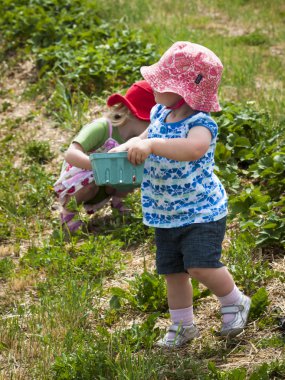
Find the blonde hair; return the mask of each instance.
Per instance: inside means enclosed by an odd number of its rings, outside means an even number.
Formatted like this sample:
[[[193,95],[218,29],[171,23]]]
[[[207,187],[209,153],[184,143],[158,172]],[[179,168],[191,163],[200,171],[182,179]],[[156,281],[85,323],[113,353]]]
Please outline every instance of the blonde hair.
[[[111,109],[106,113],[106,115],[110,120],[113,126],[118,127],[122,126],[127,123],[126,122],[132,118],[132,114],[130,110],[123,104],[119,103],[109,108]]]

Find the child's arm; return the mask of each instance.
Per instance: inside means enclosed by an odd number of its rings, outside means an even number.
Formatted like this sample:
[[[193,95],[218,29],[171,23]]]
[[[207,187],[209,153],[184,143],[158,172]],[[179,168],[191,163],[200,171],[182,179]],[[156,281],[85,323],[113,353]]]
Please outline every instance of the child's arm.
[[[88,170],[92,170],[91,163],[89,157],[84,151],[82,147],[79,143],[73,142],[68,149],[65,154],[65,158],[66,162],[67,162],[73,166]]]
[[[145,160],[151,153],[160,156],[179,161],[195,161],[202,157],[207,151],[211,142],[212,136],[210,131],[206,128],[201,126],[197,126],[192,128],[189,132],[187,138],[180,138],[168,139],[158,138],[129,140],[129,145],[127,149],[128,151],[128,158],[134,165],[143,163]]]

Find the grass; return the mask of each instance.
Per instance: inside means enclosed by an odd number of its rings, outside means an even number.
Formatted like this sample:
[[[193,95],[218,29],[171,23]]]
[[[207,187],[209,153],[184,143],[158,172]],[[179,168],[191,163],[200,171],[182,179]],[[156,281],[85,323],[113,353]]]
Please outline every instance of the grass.
[[[284,378],[284,334],[277,323],[284,313],[279,307],[284,300],[284,152],[284,93],[284,6],[282,1],[256,1],[234,0],[229,3],[221,0],[181,1],[165,0],[158,3],[137,0],[133,2],[104,0],[95,3],[71,0],[64,2],[58,0],[58,8],[51,6],[54,1],[32,2],[42,16],[43,5],[58,22],[30,23],[36,16],[31,8],[22,9],[19,17],[2,12],[0,19],[1,47],[3,88],[0,92],[0,248],[0,379],[62,379],[66,380],[111,379],[200,379],[259,379]],[[201,337],[179,352],[166,352],[152,346],[169,322],[164,280],[154,272],[154,233],[141,224],[140,194],[138,190],[128,198],[127,202],[132,211],[130,216],[122,218],[107,208],[94,216],[93,223],[98,235],[83,231],[68,239],[59,225],[57,205],[52,188],[60,169],[63,151],[74,134],[86,121],[101,114],[107,95],[139,77],[139,65],[154,62],[175,40],[189,40],[209,46],[221,57],[225,68],[220,94],[223,104],[223,113],[215,115],[220,127],[220,135],[216,158],[217,171],[227,189],[230,203],[229,231],[225,240],[224,259],[240,287],[253,297],[253,307],[248,328],[237,338],[227,341],[218,337],[220,322],[217,301],[205,288],[194,282],[195,314]],[[108,47],[112,54],[106,53],[103,47],[94,48],[94,41]],[[36,64],[24,71],[26,60]],[[55,45],[49,45],[55,36],[59,39]],[[73,27],[74,17],[82,21]],[[57,64],[51,65],[56,56]]]

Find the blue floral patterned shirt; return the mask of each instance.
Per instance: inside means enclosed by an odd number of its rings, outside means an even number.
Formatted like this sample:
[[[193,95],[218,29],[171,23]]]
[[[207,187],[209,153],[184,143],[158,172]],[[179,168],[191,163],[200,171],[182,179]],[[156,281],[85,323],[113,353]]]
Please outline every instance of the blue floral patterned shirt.
[[[145,160],[144,172],[142,184],[142,203],[144,224],[154,227],[165,228],[180,227],[195,223],[204,223],[218,220],[227,215],[227,198],[226,193],[221,183],[213,171],[214,167],[214,155],[218,128],[216,123],[207,113],[198,111],[189,117],[178,122],[168,123],[165,120],[170,110],[163,106],[158,104],[151,110],[151,122],[148,131],[148,138],[186,138],[190,129],[196,126],[203,126],[210,130],[212,138],[208,151],[198,160],[189,162],[172,160],[152,154]]]

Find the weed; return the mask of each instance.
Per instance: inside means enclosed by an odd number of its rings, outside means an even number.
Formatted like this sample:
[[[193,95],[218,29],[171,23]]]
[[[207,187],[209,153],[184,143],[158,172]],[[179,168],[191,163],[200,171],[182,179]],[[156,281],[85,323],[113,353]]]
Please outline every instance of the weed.
[[[154,380],[159,379],[158,374],[162,369],[163,359],[159,357],[155,357],[142,352],[134,355],[128,345],[120,345],[120,351],[113,351],[113,338],[109,338],[109,342],[102,342],[98,344],[90,342],[87,346],[80,345],[74,352],[63,354],[56,358],[55,362],[52,368],[53,378],[57,380],[84,380],[103,379],[101,380],[113,379]]]
[[[112,297],[110,301],[110,307],[118,309],[122,306],[123,302],[128,301],[133,307],[142,311],[156,311],[165,312],[167,309],[167,302],[165,281],[163,277],[158,275],[157,273],[151,273],[145,270],[141,275],[136,275],[134,280],[129,281],[129,290],[124,290],[118,287],[111,288]]]
[[[46,163],[52,159],[53,155],[50,149],[50,144],[46,141],[43,142],[34,140],[29,142],[25,148],[25,152],[27,155],[29,160],[41,164]]]
[[[237,368],[233,370],[229,371],[221,371],[217,368],[213,362],[209,362],[209,368],[210,374],[205,378],[208,380],[212,379],[215,380],[246,380],[244,379],[253,380],[269,380],[274,378],[279,379],[283,378],[285,371],[285,366],[284,362],[275,361],[277,362],[265,363],[251,371],[248,371],[244,368]]]
[[[285,341],[284,343],[284,338],[280,336],[275,336],[268,338],[264,338],[257,342],[257,347],[264,348],[262,349],[269,347],[277,348],[281,348],[284,347]]]
[[[12,108],[12,104],[9,102],[8,101],[4,101],[1,106],[0,112],[6,112],[6,111],[11,109]]]
[[[14,268],[15,268],[15,264],[14,264],[12,259],[10,258],[4,258],[0,259],[0,279],[6,279],[10,277],[12,273]]]
[[[106,227],[108,231],[112,233],[113,237],[116,239],[120,239],[127,247],[136,245],[140,244],[144,244],[148,242],[153,242],[154,238],[154,229],[146,226],[142,223],[142,212],[140,198],[140,190],[136,190],[126,198],[125,203],[126,207],[131,210],[130,216],[115,218],[111,223],[112,230],[110,231],[110,226]]]
[[[237,235],[232,234],[231,239],[231,244],[225,253],[225,256],[229,270],[232,274],[238,284],[246,293],[250,294],[260,288],[268,279],[272,278],[273,274],[268,262],[254,257],[255,243],[256,245],[254,238],[249,234],[244,232]]]
[[[160,313],[155,313],[157,314],[152,314],[148,316],[146,320],[140,325],[133,323],[132,327],[128,329],[123,330],[116,333],[114,339],[114,346],[116,350],[116,343],[120,347],[122,344],[130,347],[133,353],[143,348],[151,348],[153,344],[159,336],[159,328],[155,326],[156,320]]]
[[[280,379],[284,378],[285,374],[285,362],[279,361],[275,361],[270,363],[265,363],[253,371],[250,375],[249,380],[265,380],[276,379]]]
[[[251,46],[255,46],[264,45],[268,44],[268,38],[264,33],[257,31],[237,37],[234,40],[235,43],[240,43],[245,44]]]
[[[91,236],[80,245],[75,244],[76,240],[70,245],[62,245],[60,241],[51,245],[48,241],[43,247],[31,246],[21,260],[21,264],[30,268],[39,269],[43,268],[52,275],[64,276],[70,273],[81,278],[100,278],[105,275],[114,273],[121,264],[122,254],[120,250],[121,242],[113,240],[109,237],[98,236],[97,238]]]
[[[258,289],[256,293],[252,296],[251,301],[251,307],[249,317],[252,320],[256,319],[265,313],[266,309],[269,304],[268,294],[265,288],[261,287],[262,288]]]
[[[207,376],[207,380],[213,379],[214,380],[245,380],[246,378],[246,372],[247,372],[245,368],[237,368],[233,370],[227,372],[225,371],[220,371],[213,362],[209,362],[208,367],[209,371],[209,375]]]
[[[163,277],[155,273],[145,271],[140,275],[136,275],[134,280],[130,281],[130,293],[134,295],[132,299],[132,304],[140,310],[145,311],[162,311],[162,312],[167,310],[167,302],[165,281]]]
[[[88,110],[89,106],[89,98],[81,91],[74,91],[68,90],[68,88],[58,79],[55,89],[53,93],[49,99],[46,108],[47,114],[53,117],[58,125],[59,125],[63,128],[72,129],[77,131],[84,125],[86,120],[85,116]]]

